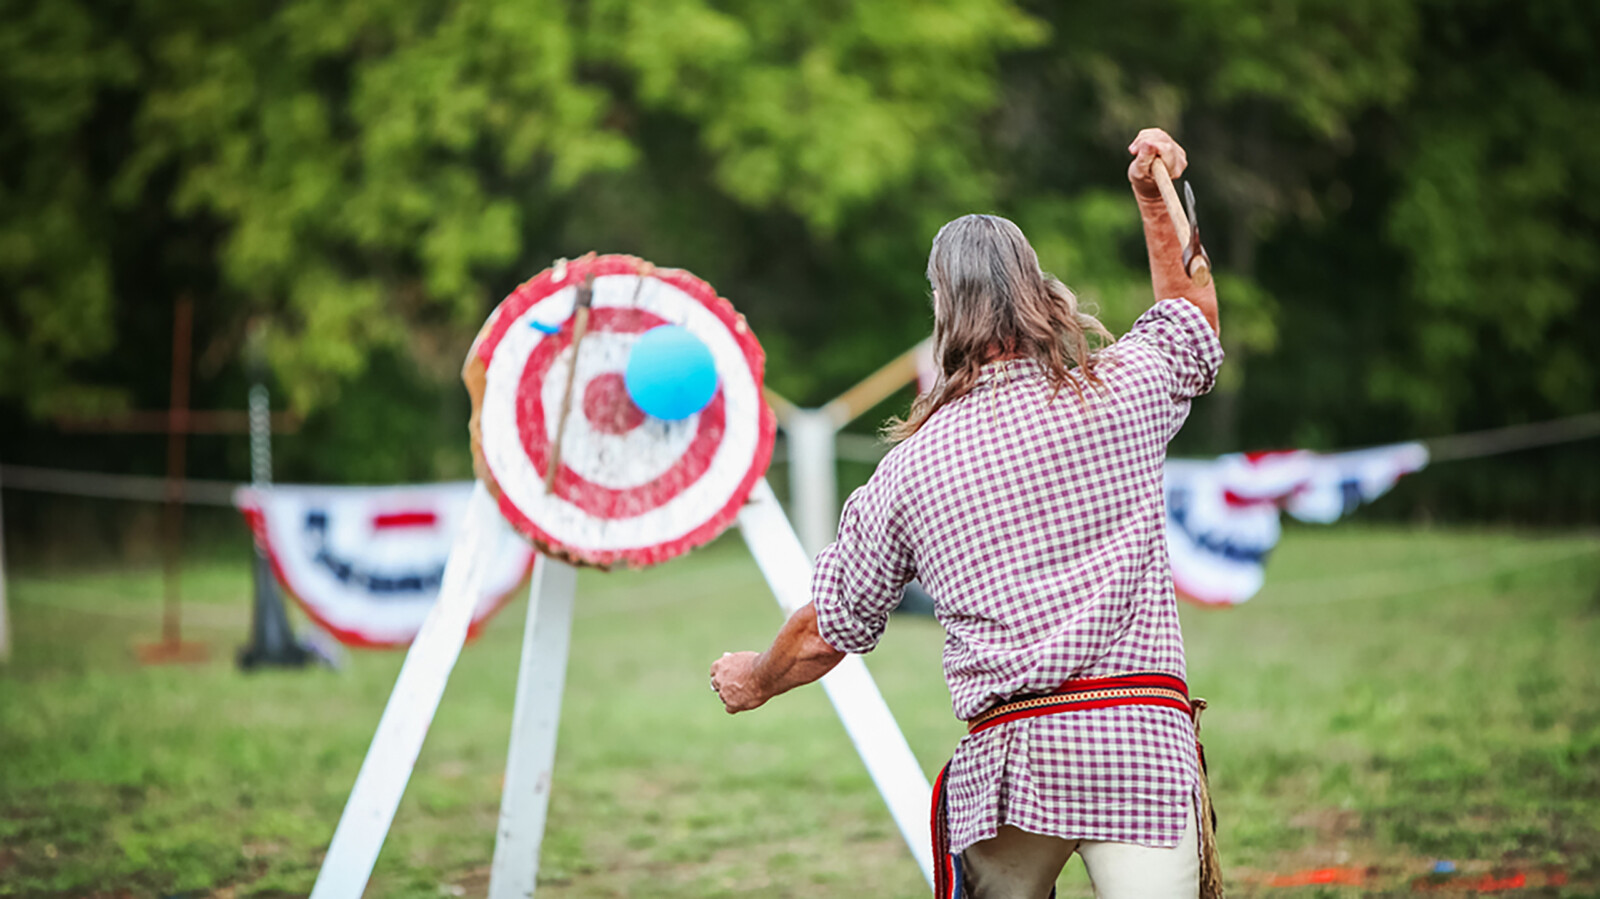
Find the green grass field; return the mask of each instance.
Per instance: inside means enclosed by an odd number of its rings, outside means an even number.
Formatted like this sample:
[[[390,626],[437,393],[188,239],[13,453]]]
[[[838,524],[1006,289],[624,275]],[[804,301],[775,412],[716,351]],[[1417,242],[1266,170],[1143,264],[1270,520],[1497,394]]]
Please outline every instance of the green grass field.
[[[1235,895],[1409,895],[1436,860],[1452,860],[1464,875],[1530,870],[1528,895],[1595,895],[1600,888],[1600,534],[1341,527],[1291,530],[1271,563],[1268,588],[1247,606],[1223,612],[1184,608],[1192,689],[1212,701],[1205,732],[1231,889]],[[14,660],[0,671],[0,896],[288,896],[307,892],[402,659],[398,653],[355,653],[346,669],[239,674],[230,661],[247,628],[248,569],[242,560],[192,565],[185,574],[187,636],[211,643],[215,661],[195,668],[140,668],[131,648],[158,635],[160,580],[156,571],[11,572]],[[736,538],[654,571],[582,576],[540,895],[549,897],[924,896],[922,881],[820,689],[804,688],[753,714],[729,719],[706,688],[706,666],[724,650],[763,647],[780,621],[770,594]],[[481,896],[487,882],[525,603],[517,602],[462,655],[368,892],[387,897]],[[926,770],[937,769],[959,737],[940,675],[941,632],[932,620],[898,617],[869,664]],[[1371,868],[1365,887],[1273,888],[1272,876],[1331,866]],[[1063,879],[1063,895],[1088,895],[1076,862]],[[1567,885],[1540,888],[1558,868]]]

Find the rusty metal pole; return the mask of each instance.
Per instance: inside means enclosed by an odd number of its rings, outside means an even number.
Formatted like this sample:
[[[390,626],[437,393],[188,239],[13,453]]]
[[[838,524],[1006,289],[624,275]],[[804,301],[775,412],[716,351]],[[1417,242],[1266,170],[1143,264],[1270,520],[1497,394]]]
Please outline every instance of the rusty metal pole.
[[[192,343],[192,300],[186,295],[179,298],[175,306],[172,355],[172,371],[168,420],[167,474],[164,517],[164,584],[163,643],[175,651],[181,643],[181,611],[180,588],[182,552],[182,535],[186,438],[189,422],[189,396]]]

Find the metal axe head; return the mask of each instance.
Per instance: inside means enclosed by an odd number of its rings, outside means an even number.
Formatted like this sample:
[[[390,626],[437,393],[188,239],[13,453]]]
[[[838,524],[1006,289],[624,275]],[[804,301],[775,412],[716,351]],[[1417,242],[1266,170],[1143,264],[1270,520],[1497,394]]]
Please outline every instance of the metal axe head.
[[[1209,257],[1201,243],[1200,230],[1197,217],[1195,196],[1190,183],[1186,181],[1183,186],[1187,220],[1189,225],[1190,238],[1183,250],[1182,262],[1186,272],[1192,272],[1192,261],[1197,257],[1205,259],[1209,267]]]

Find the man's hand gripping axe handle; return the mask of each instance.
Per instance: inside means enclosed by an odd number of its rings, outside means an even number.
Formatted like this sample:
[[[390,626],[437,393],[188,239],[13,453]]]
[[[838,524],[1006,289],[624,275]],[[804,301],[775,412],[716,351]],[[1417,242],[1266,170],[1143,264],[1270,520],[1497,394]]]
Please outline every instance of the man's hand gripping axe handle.
[[[1193,193],[1186,183],[1185,190],[1188,201],[1187,212],[1178,196],[1166,163],[1158,157],[1152,163],[1152,174],[1157,184],[1180,242],[1183,247],[1183,264],[1186,272],[1197,286],[1204,287],[1211,283],[1211,273],[1209,259],[1201,243],[1198,224],[1195,218]]]

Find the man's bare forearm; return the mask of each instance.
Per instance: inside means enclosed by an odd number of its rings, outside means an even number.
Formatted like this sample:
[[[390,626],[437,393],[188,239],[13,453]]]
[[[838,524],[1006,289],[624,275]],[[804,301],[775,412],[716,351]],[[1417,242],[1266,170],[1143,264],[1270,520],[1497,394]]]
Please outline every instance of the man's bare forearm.
[[[770,648],[758,656],[755,665],[755,675],[767,699],[818,680],[839,664],[847,654],[834,649],[820,635],[814,604],[808,603],[790,617],[779,632]]]
[[[847,654],[833,648],[821,637],[814,605],[807,603],[786,621],[769,649],[761,653],[749,652],[727,653],[711,667],[711,686],[719,695],[730,714],[757,708],[773,697],[818,680],[839,664]]]
[[[1136,189],[1135,193],[1143,222],[1154,296],[1156,300],[1181,297],[1196,306],[1215,330],[1220,333],[1217,300],[1214,279],[1204,287],[1197,286],[1185,271],[1183,263],[1183,251],[1167,207],[1159,193],[1149,196]]]

